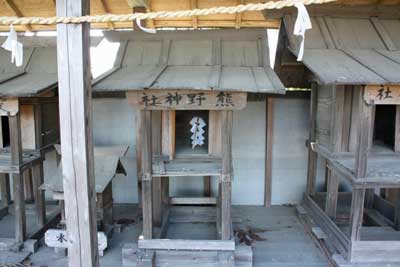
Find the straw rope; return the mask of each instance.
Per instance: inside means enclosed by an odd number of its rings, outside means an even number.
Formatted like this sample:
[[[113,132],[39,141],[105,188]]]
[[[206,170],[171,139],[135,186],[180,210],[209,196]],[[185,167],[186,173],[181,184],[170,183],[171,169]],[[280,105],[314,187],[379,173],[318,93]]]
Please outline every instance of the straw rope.
[[[205,9],[199,9],[175,11],[166,12],[166,11],[143,13],[121,14],[122,15],[111,14],[88,16],[76,16],[54,17],[0,17],[0,25],[26,25],[30,24],[41,25],[64,24],[77,24],[85,22],[94,23],[121,22],[126,22],[133,21],[137,19],[141,20],[163,18],[178,18],[196,16],[202,16],[220,14],[233,14],[248,11],[260,11],[268,9],[281,9],[285,7],[293,7],[296,3],[301,2],[305,5],[331,3],[337,0],[281,0],[279,1],[272,1],[265,3],[248,4],[228,7],[216,7]]]

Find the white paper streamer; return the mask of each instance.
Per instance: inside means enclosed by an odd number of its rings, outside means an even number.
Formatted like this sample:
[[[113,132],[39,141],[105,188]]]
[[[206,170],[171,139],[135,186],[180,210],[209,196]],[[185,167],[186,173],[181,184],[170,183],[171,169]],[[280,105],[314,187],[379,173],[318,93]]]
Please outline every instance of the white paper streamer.
[[[202,118],[198,117],[194,117],[190,122],[190,123],[192,126],[190,131],[193,133],[191,137],[192,141],[192,148],[193,150],[196,146],[200,146],[204,145],[204,139],[205,141],[204,134],[205,132],[203,128],[207,125],[206,124]]]
[[[294,35],[299,36],[302,38],[299,50],[298,55],[297,61],[301,61],[303,59],[304,51],[305,32],[310,29],[312,29],[311,19],[310,18],[306,8],[303,3],[299,2],[295,4],[295,6],[298,10],[298,15],[295,23],[294,30]]]
[[[136,20],[136,23],[141,30],[148,33],[155,34],[156,32],[156,30],[154,29],[147,28],[142,26],[141,23],[141,21],[138,17]]]
[[[17,35],[17,34],[13,26],[14,25],[10,25],[10,31],[8,37],[4,43],[3,42],[2,48],[7,49],[5,50],[11,51],[11,63],[15,63],[17,67],[18,67],[22,66],[23,60],[23,47],[22,43],[18,42]]]

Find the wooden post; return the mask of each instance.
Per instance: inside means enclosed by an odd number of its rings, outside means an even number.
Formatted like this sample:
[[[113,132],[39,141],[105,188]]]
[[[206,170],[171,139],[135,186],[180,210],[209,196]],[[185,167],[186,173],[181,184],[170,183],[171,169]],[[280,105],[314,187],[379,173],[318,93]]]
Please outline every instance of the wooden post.
[[[395,152],[400,152],[400,105],[397,105],[396,108],[396,119],[395,136]]]
[[[233,116],[233,111],[223,110],[222,113],[222,172],[220,184],[221,218],[221,239],[226,240],[231,239],[231,192],[232,168],[232,138]]]
[[[152,230],[153,226],[152,215],[152,142],[151,111],[140,111],[140,120],[141,122],[139,131],[142,141],[142,204],[143,226],[143,239],[152,239]]]
[[[63,182],[65,201],[66,225],[69,243],[68,249],[69,267],[90,267],[99,266],[96,221],[96,212],[94,172],[93,140],[92,127],[92,100],[90,54],[90,26],[87,22],[79,24],[57,24],[57,42],[60,119],[62,162]],[[90,0],[57,0],[57,16],[82,16],[90,14]]]
[[[325,206],[325,210],[328,216],[334,220],[336,219],[337,204],[338,198],[339,180],[336,174],[329,170],[330,174],[328,177],[327,186],[327,194]]]
[[[400,105],[397,105],[396,108],[396,115],[395,134],[395,152],[400,152]],[[395,216],[394,220],[395,222],[395,226],[396,230],[400,231],[400,189],[396,189],[396,195],[395,212]]]
[[[371,128],[370,126],[372,122],[372,106],[369,105],[364,101],[363,96],[364,90],[360,88],[359,101],[359,116],[358,135],[356,156],[355,167],[356,178],[364,178],[367,173],[367,160],[368,156],[370,139],[372,136],[370,132]]]
[[[274,98],[268,98],[266,102],[267,103],[266,110],[266,148],[265,161],[266,159],[265,168],[265,179],[264,200],[264,207],[271,207],[272,193],[272,167],[273,145],[273,122]]]
[[[24,188],[23,177],[20,172],[12,174],[13,179],[14,197],[15,219],[15,238],[17,242],[24,242],[26,238],[26,224],[25,201]],[[11,155],[11,159],[12,165],[17,166],[19,170],[23,160],[22,157],[22,147],[21,130],[20,117],[19,113],[14,116],[9,116],[10,137]]]
[[[203,180],[204,194],[203,192],[204,197],[211,197],[211,177],[209,176],[205,176],[203,179]]]
[[[312,82],[311,89],[310,122],[309,144],[308,155],[308,163],[307,178],[306,195],[311,195],[311,196],[315,194],[315,189],[317,162],[317,154],[312,150],[311,143],[315,142],[316,138],[316,123],[317,101],[317,84]]]
[[[44,191],[39,189],[40,185],[42,185],[44,181],[43,167],[43,163],[42,163],[35,165],[32,169],[32,175],[34,195],[35,207],[36,209],[37,221],[40,226],[44,226],[46,222],[45,198]]]
[[[365,196],[365,189],[353,189],[351,205],[350,216],[350,237],[351,241],[359,241],[360,239],[361,230],[363,219],[364,200]]]
[[[163,218],[162,217],[163,213],[162,204],[162,184],[161,177],[152,177],[152,189],[153,221],[153,225],[159,227],[161,226]],[[152,117],[151,121],[152,129],[152,151],[153,155],[158,156],[162,156],[162,128],[161,130],[162,124],[162,111],[152,111]]]
[[[34,196],[33,188],[33,184],[31,171],[28,167],[28,169],[25,169],[25,170],[22,174],[24,186],[25,200],[26,201],[29,203],[33,202]]]
[[[9,205],[11,201],[10,186],[9,178],[9,174],[0,173],[0,182],[1,198],[2,208],[8,208]]]

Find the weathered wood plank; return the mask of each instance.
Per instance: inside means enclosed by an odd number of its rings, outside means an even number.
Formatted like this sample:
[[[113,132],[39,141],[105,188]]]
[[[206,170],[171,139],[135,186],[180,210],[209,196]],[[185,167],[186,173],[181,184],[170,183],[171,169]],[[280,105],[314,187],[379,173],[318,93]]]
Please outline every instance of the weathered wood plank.
[[[96,222],[96,211],[94,177],[92,118],[92,99],[90,61],[90,28],[88,22],[76,25],[62,24],[57,24],[57,43],[59,91],[59,97],[62,162],[62,169],[64,181],[63,185],[66,198],[65,200],[66,222],[68,238],[71,242],[68,248],[69,266],[80,267],[94,267],[99,265],[97,245]],[[57,0],[57,16],[81,16],[90,14],[90,0]]]
[[[233,240],[182,240],[176,239],[172,240],[168,239],[156,239],[146,240],[138,239],[138,246],[140,249],[163,250],[191,250],[214,251],[235,251],[235,244]]]
[[[153,110],[236,110],[245,108],[247,101],[247,93],[207,91],[179,90],[147,90],[143,91],[130,91],[126,93],[128,101],[138,109]]]
[[[172,205],[214,205],[217,203],[217,199],[213,197],[196,197],[192,198],[186,197],[170,197],[169,199],[169,203]]]

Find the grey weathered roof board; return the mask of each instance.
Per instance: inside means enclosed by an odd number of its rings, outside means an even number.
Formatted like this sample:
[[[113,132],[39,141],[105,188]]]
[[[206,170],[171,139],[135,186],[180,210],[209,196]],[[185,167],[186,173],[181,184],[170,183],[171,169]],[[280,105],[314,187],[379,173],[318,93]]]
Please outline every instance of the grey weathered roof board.
[[[191,31],[159,31],[155,34],[148,34],[141,32],[105,32],[105,37],[113,42],[121,42],[120,49],[125,51],[120,62],[116,62],[115,71],[94,84],[93,88],[95,92],[141,90],[146,89],[181,89],[254,92],[267,93],[285,93],[285,88],[269,65],[269,56],[267,35],[266,30],[256,29],[247,29],[245,30],[213,30]]]
[[[322,84],[396,84],[400,83],[400,19],[356,18],[312,17],[313,29],[306,33],[305,46],[305,51],[302,63],[312,71]],[[284,23],[288,37],[290,49],[296,56],[298,53],[299,45],[299,41],[297,37],[293,35],[294,18],[290,16],[284,16]]]
[[[22,43],[24,47],[23,65],[20,68],[11,63],[11,52],[7,51],[0,47],[0,97],[31,97],[49,89],[53,89],[57,87],[58,80],[57,75],[57,62],[56,39],[54,36],[50,37],[34,37],[19,37],[18,41]],[[98,37],[91,37],[91,46],[98,45],[102,38]],[[0,45],[7,39],[4,37],[0,37]]]
[[[18,68],[10,62],[11,54],[10,52],[0,48],[0,97],[31,97],[45,90],[55,88],[57,85],[56,47],[37,47],[35,48],[24,48],[24,64]]]

